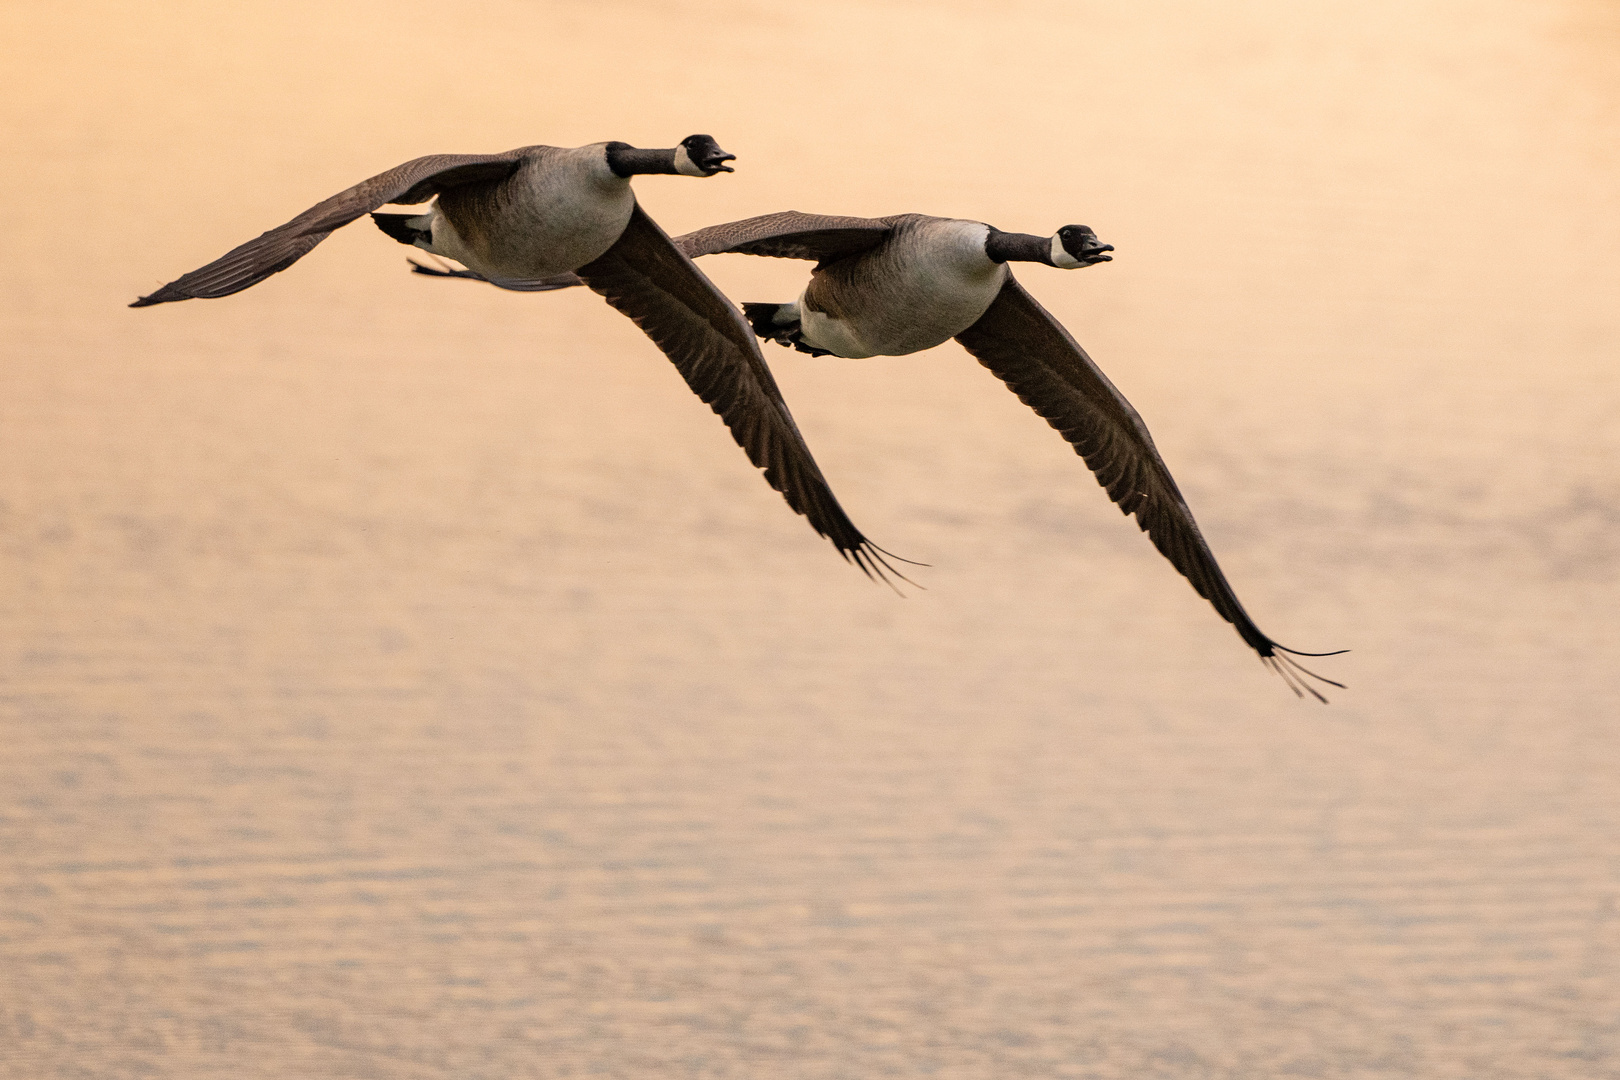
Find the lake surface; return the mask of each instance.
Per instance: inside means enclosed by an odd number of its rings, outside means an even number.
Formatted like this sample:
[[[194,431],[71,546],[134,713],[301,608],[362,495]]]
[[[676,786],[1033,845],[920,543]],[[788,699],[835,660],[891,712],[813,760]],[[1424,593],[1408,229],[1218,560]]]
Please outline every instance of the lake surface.
[[[0,9],[7,252],[0,295],[0,1074],[6,1077],[755,1078],[1620,1078],[1620,8],[1608,0],[1372,0],[1366,3],[766,2],[107,4],[12,1]],[[671,233],[772,210],[960,215],[1039,234],[1082,221],[1118,248],[1116,262],[1079,273],[1018,269],[1143,413],[1241,598],[1266,632],[1299,649],[1353,648],[1319,667],[1350,686],[1325,707],[1296,700],[1113,507],[1063,442],[955,345],[907,358],[848,361],[766,349],[801,426],[853,519],[882,546],[928,564],[902,598],[865,580],[783,505],[643,335],[591,294],[522,295],[407,276],[402,250],[365,223],[339,232],[292,270],[234,298],[129,311],[128,301],[364,177],[419,154],[617,139],[665,147],[696,130],[738,155],[736,176],[638,179],[640,200]],[[789,300],[808,265],[724,256],[705,267],[736,300]]]

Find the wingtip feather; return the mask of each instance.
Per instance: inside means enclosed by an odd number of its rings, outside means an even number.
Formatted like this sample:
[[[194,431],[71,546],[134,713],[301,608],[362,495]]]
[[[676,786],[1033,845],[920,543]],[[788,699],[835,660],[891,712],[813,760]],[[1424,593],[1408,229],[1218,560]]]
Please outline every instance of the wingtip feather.
[[[166,285],[153,293],[142,296],[127,306],[131,308],[139,308],[157,305],[163,303],[192,299],[190,295],[175,289],[170,285]]]

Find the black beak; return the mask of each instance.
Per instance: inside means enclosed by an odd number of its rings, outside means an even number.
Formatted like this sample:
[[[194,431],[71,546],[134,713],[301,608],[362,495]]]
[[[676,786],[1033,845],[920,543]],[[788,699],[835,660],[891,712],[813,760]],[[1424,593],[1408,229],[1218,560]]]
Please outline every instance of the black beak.
[[[1085,226],[1074,226],[1073,240],[1077,242],[1071,248],[1066,244],[1071,255],[1083,266],[1087,266],[1102,262],[1111,261],[1111,257],[1103,253],[1115,250],[1112,244],[1102,244],[1093,229]]]
[[[735,160],[737,156],[720,151],[712,154],[707,154],[695,163],[706,172],[711,173],[722,172],[735,172],[733,168],[722,163]]]

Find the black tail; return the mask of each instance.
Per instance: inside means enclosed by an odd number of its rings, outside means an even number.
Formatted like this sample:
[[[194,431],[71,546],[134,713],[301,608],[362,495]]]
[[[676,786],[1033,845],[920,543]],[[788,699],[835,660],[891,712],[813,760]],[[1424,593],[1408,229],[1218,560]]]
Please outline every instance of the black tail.
[[[792,304],[748,303],[742,305],[746,319],[757,336],[814,356],[833,355],[828,350],[818,349],[804,342],[802,338],[800,320],[789,313]]]
[[[799,327],[798,320],[789,317],[778,323],[777,316],[791,305],[764,303],[744,303],[742,307],[746,318],[757,336],[785,344],[790,344],[790,335],[798,331]]]
[[[417,214],[404,214],[372,213],[371,216],[381,230],[402,244],[417,246],[419,240],[425,245],[431,245],[431,231],[411,226],[409,223],[412,219],[422,216]]]

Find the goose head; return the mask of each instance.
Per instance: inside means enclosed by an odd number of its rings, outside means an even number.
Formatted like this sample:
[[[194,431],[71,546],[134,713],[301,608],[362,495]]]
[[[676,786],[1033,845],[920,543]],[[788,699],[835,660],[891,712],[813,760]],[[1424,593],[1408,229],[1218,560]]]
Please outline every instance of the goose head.
[[[1085,225],[1070,224],[1061,228],[1051,237],[1049,255],[1050,265],[1068,269],[1079,268],[1111,260],[1111,256],[1104,253],[1114,250],[1112,245],[1102,244],[1093,230]]]
[[[989,227],[985,237],[985,255],[995,263],[1011,261],[1035,262],[1066,269],[1078,268],[1112,260],[1105,252],[1114,250],[1111,245],[1102,244],[1090,228],[1083,225],[1066,225],[1051,237],[1005,232]]]
[[[674,158],[675,171],[682,175],[702,177],[712,176],[720,172],[734,172],[724,162],[735,160],[735,156],[722,150],[714,139],[706,134],[693,134],[684,139],[675,151]]]

